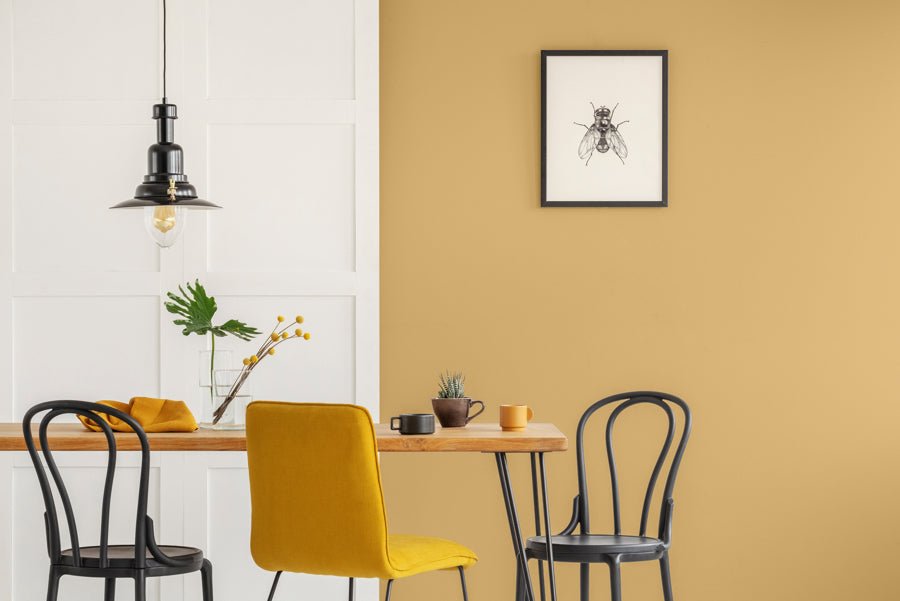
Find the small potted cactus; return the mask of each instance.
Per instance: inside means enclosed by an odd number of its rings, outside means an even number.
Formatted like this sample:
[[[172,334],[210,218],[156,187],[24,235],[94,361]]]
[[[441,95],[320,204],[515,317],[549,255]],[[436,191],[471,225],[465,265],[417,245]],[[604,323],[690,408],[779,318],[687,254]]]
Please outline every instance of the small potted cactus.
[[[484,411],[484,403],[479,400],[473,400],[465,395],[465,376],[460,372],[448,372],[440,374],[438,395],[432,401],[433,410],[442,427],[448,428],[457,427],[464,427],[473,419]],[[473,405],[480,405],[480,410],[470,416],[469,413]]]

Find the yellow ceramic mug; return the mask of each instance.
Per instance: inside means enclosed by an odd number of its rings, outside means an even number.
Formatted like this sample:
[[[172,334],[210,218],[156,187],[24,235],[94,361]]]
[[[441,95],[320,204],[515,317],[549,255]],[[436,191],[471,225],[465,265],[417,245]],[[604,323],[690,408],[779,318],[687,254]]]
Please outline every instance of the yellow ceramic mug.
[[[500,424],[503,431],[523,431],[527,427],[527,423],[533,418],[533,413],[532,409],[525,405],[500,405]]]

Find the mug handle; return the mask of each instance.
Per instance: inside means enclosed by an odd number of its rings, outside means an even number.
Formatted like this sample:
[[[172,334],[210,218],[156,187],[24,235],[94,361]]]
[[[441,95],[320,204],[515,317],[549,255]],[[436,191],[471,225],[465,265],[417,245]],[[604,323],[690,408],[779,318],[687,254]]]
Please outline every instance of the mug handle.
[[[469,409],[476,404],[480,405],[480,410],[473,415],[467,417],[465,423],[467,424],[476,417],[481,414],[485,410],[485,406],[483,402],[479,400],[470,400]]]
[[[533,419],[534,415],[534,413],[530,405],[527,409],[527,421],[529,422]]]
[[[400,428],[399,421],[400,423],[400,417],[393,417],[391,418],[390,419],[390,429],[393,430],[399,430]],[[397,427],[394,426],[395,422],[395,419],[398,423]]]

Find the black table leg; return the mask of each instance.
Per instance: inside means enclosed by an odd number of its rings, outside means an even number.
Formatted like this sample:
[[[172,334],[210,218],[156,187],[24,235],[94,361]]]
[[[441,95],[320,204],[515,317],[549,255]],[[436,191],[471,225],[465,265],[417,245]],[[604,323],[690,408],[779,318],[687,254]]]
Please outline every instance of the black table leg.
[[[517,589],[519,583],[523,586],[525,601],[535,601],[535,595],[529,573],[526,555],[510,478],[506,453],[495,453],[501,486],[518,568]],[[543,453],[538,453],[541,475],[541,486],[544,509],[544,529],[549,547],[551,533],[550,526],[546,473],[544,468]],[[540,523],[537,490],[537,472],[535,462],[535,454],[532,452],[532,485],[535,502],[535,517],[538,534],[540,534]],[[551,549],[547,559],[550,578],[551,599],[556,601],[555,572]],[[541,568],[541,585],[542,601],[544,597],[543,572]]]
[[[544,460],[544,454],[542,451],[539,455],[539,459],[541,478],[541,483],[543,502],[544,520],[547,554],[547,559],[551,597],[552,601],[557,601],[555,571],[552,542],[552,533],[550,524],[549,509],[548,490],[545,465]]]
[[[538,486],[536,453],[530,453],[532,486],[533,506],[536,536],[540,536],[542,527]],[[540,597],[541,601],[545,601],[546,597],[545,583],[543,565],[542,561],[538,558],[537,565],[539,572],[539,581]]]
[[[525,601],[535,601],[534,592],[528,569],[523,540],[520,528],[517,511],[510,481],[506,453],[495,453],[501,485],[513,544],[519,572],[524,586]]]

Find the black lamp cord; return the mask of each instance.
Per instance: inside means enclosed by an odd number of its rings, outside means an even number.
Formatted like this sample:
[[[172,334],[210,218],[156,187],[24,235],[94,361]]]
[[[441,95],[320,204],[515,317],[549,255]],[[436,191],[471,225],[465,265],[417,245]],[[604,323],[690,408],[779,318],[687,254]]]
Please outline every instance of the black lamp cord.
[[[162,101],[163,105],[167,103],[166,79],[167,79],[167,11],[166,0],[162,0],[162,10],[163,22],[162,26],[163,34],[163,64]]]

